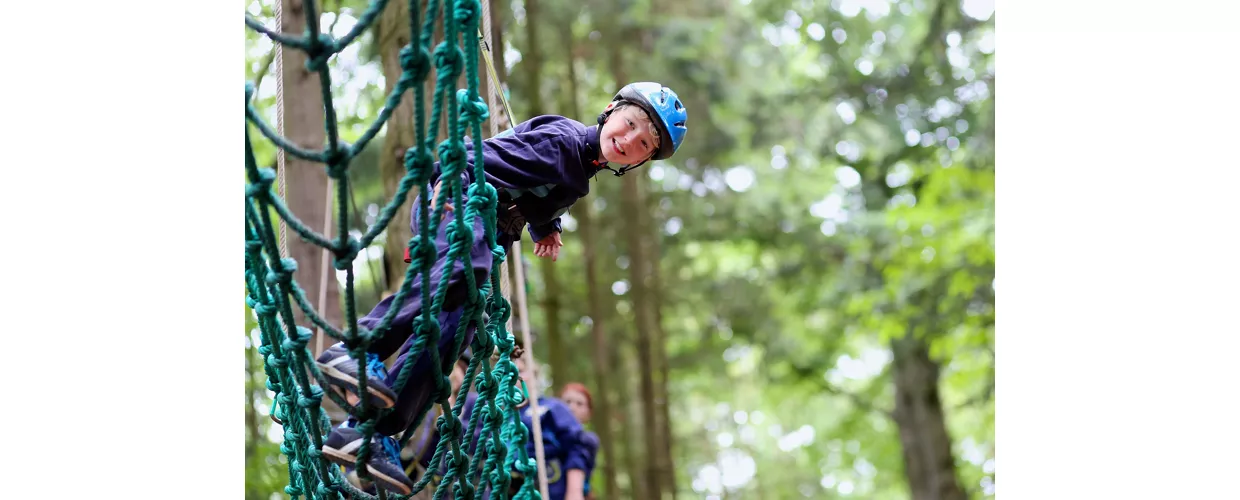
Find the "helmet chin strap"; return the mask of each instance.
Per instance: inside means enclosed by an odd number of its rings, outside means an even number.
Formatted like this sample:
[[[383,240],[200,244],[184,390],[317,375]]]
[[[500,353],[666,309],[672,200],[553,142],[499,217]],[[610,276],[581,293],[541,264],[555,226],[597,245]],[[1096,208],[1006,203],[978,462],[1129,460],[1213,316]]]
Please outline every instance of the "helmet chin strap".
[[[622,176],[627,172],[637,168],[647,162],[645,160],[635,165],[626,165],[621,167],[619,171],[613,169],[609,167],[607,163],[604,163],[601,167],[601,169],[612,171],[614,176],[618,177]]]

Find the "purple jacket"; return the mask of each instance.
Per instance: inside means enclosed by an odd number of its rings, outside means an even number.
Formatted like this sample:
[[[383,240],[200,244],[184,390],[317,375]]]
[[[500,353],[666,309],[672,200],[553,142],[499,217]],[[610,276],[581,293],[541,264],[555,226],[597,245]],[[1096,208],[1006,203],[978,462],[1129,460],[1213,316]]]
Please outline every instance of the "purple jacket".
[[[501,207],[508,204],[515,205],[523,218],[534,241],[538,241],[554,232],[561,232],[560,218],[575,202],[588,194],[590,189],[589,182],[600,169],[599,127],[586,125],[568,118],[552,115],[542,115],[523,122],[513,128],[483,142],[484,168],[487,182],[497,189]],[[475,156],[472,139],[465,142],[467,161],[472,167]],[[439,180],[440,168],[437,162],[431,180],[432,185]],[[473,170],[467,170],[469,183],[473,181]]]

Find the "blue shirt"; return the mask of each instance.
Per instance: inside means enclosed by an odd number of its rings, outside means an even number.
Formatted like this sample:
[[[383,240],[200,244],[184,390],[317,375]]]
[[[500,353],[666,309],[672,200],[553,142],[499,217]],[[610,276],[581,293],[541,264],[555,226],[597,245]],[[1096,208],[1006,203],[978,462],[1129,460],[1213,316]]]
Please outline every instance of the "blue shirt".
[[[515,205],[526,225],[533,240],[538,241],[554,232],[561,232],[560,218],[575,202],[589,193],[589,181],[600,169],[599,127],[586,125],[568,118],[552,115],[542,115],[521,123],[512,129],[483,141],[483,149],[485,180],[498,190],[501,207],[507,204]],[[468,182],[474,181],[472,167],[475,156],[472,140],[466,139],[465,144],[467,161],[471,168],[467,170]],[[430,182],[437,182],[441,171],[437,162]]]
[[[542,414],[540,420],[548,487],[549,500],[562,500],[566,494],[568,470],[576,469],[589,472],[594,454],[583,439],[586,433],[566,405],[558,399],[550,397],[540,397],[539,403]],[[526,405],[521,412],[522,421],[529,431],[530,440],[525,445],[529,457],[536,457],[535,444],[533,440],[533,405]]]

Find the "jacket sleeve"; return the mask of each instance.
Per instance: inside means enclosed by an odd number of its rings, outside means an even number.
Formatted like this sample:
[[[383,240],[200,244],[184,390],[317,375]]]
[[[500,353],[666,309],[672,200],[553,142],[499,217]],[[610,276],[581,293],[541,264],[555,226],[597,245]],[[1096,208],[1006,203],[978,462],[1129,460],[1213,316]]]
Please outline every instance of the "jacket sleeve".
[[[573,143],[568,139],[576,133],[574,122],[566,118],[551,116],[541,116],[523,122],[513,129],[485,141],[484,152],[488,179],[503,188],[525,190],[562,184],[565,180],[581,177],[581,166]]]
[[[562,232],[560,217],[557,217],[548,223],[536,226],[532,224],[528,225],[529,233],[533,241],[537,242],[550,235],[554,232],[557,233]]]

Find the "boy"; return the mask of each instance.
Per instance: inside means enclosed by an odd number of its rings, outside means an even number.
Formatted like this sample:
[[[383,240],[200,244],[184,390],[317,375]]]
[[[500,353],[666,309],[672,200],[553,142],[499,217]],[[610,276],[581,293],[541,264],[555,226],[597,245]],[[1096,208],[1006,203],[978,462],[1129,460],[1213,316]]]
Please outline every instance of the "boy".
[[[622,87],[598,118],[598,125],[590,127],[562,116],[537,116],[483,143],[485,181],[498,190],[497,240],[506,251],[526,226],[534,242],[534,254],[556,261],[562,244],[560,218],[575,202],[589,193],[589,180],[603,168],[618,176],[652,159],[669,159],[681,146],[686,130],[687,111],[675,92],[657,83],[637,82]],[[394,409],[376,423],[368,467],[381,487],[400,494],[409,494],[413,485],[400,466],[383,453],[385,440],[404,431],[433,396],[436,388],[430,377],[430,352],[427,348],[417,360],[406,360],[415,339],[414,322],[422,313],[420,276],[386,331],[380,333],[368,350],[384,359],[400,351],[400,355],[383,381],[368,378],[366,396],[375,407]],[[438,347],[445,365],[437,368],[445,372],[458,353],[450,352],[469,295],[463,266],[453,266],[439,322],[443,326]],[[358,366],[342,342],[327,349],[317,360],[320,370],[334,384],[357,394]],[[493,259],[481,217],[472,220],[474,237],[469,259],[476,284],[489,279]],[[362,434],[344,425],[334,430],[325,442],[323,452],[337,462],[355,460]],[[440,223],[435,245],[438,257],[431,270],[431,284],[437,288],[443,277],[449,245],[447,233],[457,213],[445,207],[445,220]],[[374,329],[391,308],[393,296],[387,297],[358,323],[365,329]],[[413,371],[399,395],[391,389],[405,362],[414,362]],[[411,224],[414,234],[418,234],[419,201],[413,200]],[[461,347],[471,344],[476,325],[470,320]],[[476,157],[472,141],[465,141],[466,157],[471,166]],[[440,167],[436,163],[431,179],[435,193],[439,190]],[[461,175],[464,186],[473,181],[473,169],[468,167]],[[622,165],[619,171],[609,168],[609,163]]]

